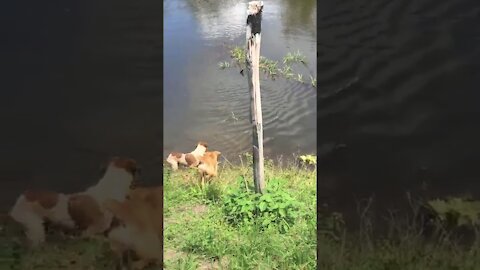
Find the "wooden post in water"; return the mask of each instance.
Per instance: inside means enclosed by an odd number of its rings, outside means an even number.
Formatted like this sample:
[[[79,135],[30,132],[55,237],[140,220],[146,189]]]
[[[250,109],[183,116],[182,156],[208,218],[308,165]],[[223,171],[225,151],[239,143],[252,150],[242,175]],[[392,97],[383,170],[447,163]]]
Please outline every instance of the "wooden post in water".
[[[261,39],[261,21],[263,6],[263,1],[252,1],[248,3],[246,33],[246,65],[248,84],[251,95],[251,121],[253,128],[253,155],[254,177],[255,189],[257,193],[262,193],[265,187],[264,176],[263,136],[262,115],[261,101],[259,64]]]

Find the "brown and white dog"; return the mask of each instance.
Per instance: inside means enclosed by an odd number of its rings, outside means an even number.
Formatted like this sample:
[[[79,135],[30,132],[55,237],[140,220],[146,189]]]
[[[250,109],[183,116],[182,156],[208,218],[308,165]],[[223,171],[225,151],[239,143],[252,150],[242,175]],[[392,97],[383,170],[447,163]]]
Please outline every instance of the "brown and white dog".
[[[205,152],[205,154],[200,159],[200,161],[198,167],[197,167],[199,172],[200,172],[202,184],[204,183],[205,179],[205,178],[209,178],[214,177],[218,175],[218,156],[222,153],[218,151],[212,151],[210,152]]]
[[[194,167],[198,166],[200,158],[203,156],[206,151],[208,146],[206,142],[204,142],[200,141],[192,152],[188,153],[185,153],[173,152],[169,154],[166,160],[171,166],[173,170],[177,170],[178,169],[178,165],[179,163],[189,167]]]
[[[105,202],[105,208],[109,210],[114,216],[115,221],[107,234],[112,249],[122,261],[129,252],[133,252],[137,260],[132,263],[133,269],[142,269],[151,264],[163,264],[163,186],[155,187],[141,187],[133,190],[128,194],[128,199],[122,202],[115,200],[109,200]]]
[[[48,222],[62,228],[80,230],[84,236],[89,236],[97,233],[101,233],[108,229],[112,219],[112,215],[103,209],[103,202],[109,199],[124,200],[132,184],[136,179],[138,169],[135,161],[131,159],[114,157],[110,162],[103,176],[96,185],[89,188],[83,192],[72,194],[66,194],[43,190],[27,190],[20,195],[10,212],[10,216],[24,227],[26,235],[32,246],[36,246],[45,241],[45,229],[44,222]]]

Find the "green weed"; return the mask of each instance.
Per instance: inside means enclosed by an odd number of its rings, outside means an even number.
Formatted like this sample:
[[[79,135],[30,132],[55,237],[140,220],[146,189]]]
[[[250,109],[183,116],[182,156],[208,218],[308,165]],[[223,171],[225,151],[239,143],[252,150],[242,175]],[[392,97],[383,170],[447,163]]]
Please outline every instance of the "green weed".
[[[307,67],[307,62],[305,56],[301,52],[297,50],[296,52],[290,52],[285,56],[284,56],[282,61],[283,65],[281,68],[278,64],[278,61],[272,60],[260,55],[259,64],[259,69],[270,78],[274,81],[277,77],[282,76],[288,80],[293,80],[298,82],[302,84],[306,83],[303,78],[303,74],[293,71],[292,65],[299,63]],[[245,69],[246,53],[245,48],[235,46],[230,48],[230,56],[233,60],[238,68]],[[227,68],[231,66],[229,62],[219,62],[219,68],[223,69]],[[316,87],[316,78],[313,78],[310,74],[310,83],[312,87]]]
[[[306,164],[316,165],[317,159],[318,158],[314,155],[301,155],[300,158],[301,161]]]
[[[288,52],[286,56],[283,58],[283,62],[284,64],[297,63],[307,64],[306,59],[304,55],[299,52],[301,51],[298,51],[291,53],[292,52]]]
[[[448,198],[444,200],[438,199],[428,201],[427,204],[429,206],[437,213],[438,217],[441,221],[447,221],[447,219],[454,219],[453,221],[455,226],[470,225],[480,225],[480,201],[466,200],[462,198]]]
[[[223,62],[218,63],[218,65],[220,69],[224,69],[230,67],[230,63],[225,61]]]
[[[317,84],[316,78],[315,78],[311,76],[310,77],[311,85],[316,88]]]

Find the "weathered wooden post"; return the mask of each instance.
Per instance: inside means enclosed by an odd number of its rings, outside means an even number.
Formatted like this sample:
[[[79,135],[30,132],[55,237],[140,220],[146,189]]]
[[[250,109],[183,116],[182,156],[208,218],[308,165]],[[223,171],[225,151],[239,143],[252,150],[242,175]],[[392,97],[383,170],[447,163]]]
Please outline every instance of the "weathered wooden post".
[[[263,136],[262,116],[259,69],[260,50],[261,38],[261,21],[263,6],[263,1],[252,1],[248,3],[246,31],[246,65],[248,84],[251,95],[251,121],[253,128],[253,155],[254,177],[255,189],[257,193],[262,193],[265,187],[264,176]]]

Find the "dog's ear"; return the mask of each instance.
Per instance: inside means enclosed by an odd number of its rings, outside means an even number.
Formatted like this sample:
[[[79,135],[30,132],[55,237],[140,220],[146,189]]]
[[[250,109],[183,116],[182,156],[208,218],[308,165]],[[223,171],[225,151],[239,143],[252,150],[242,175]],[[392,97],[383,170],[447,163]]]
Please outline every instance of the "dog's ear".
[[[215,151],[215,153],[217,156],[221,155],[221,152],[217,151]]]
[[[122,168],[129,172],[130,173],[135,176],[137,173],[138,167],[136,161],[132,159],[128,158],[118,158],[113,160],[113,165],[117,167],[118,168]]]

